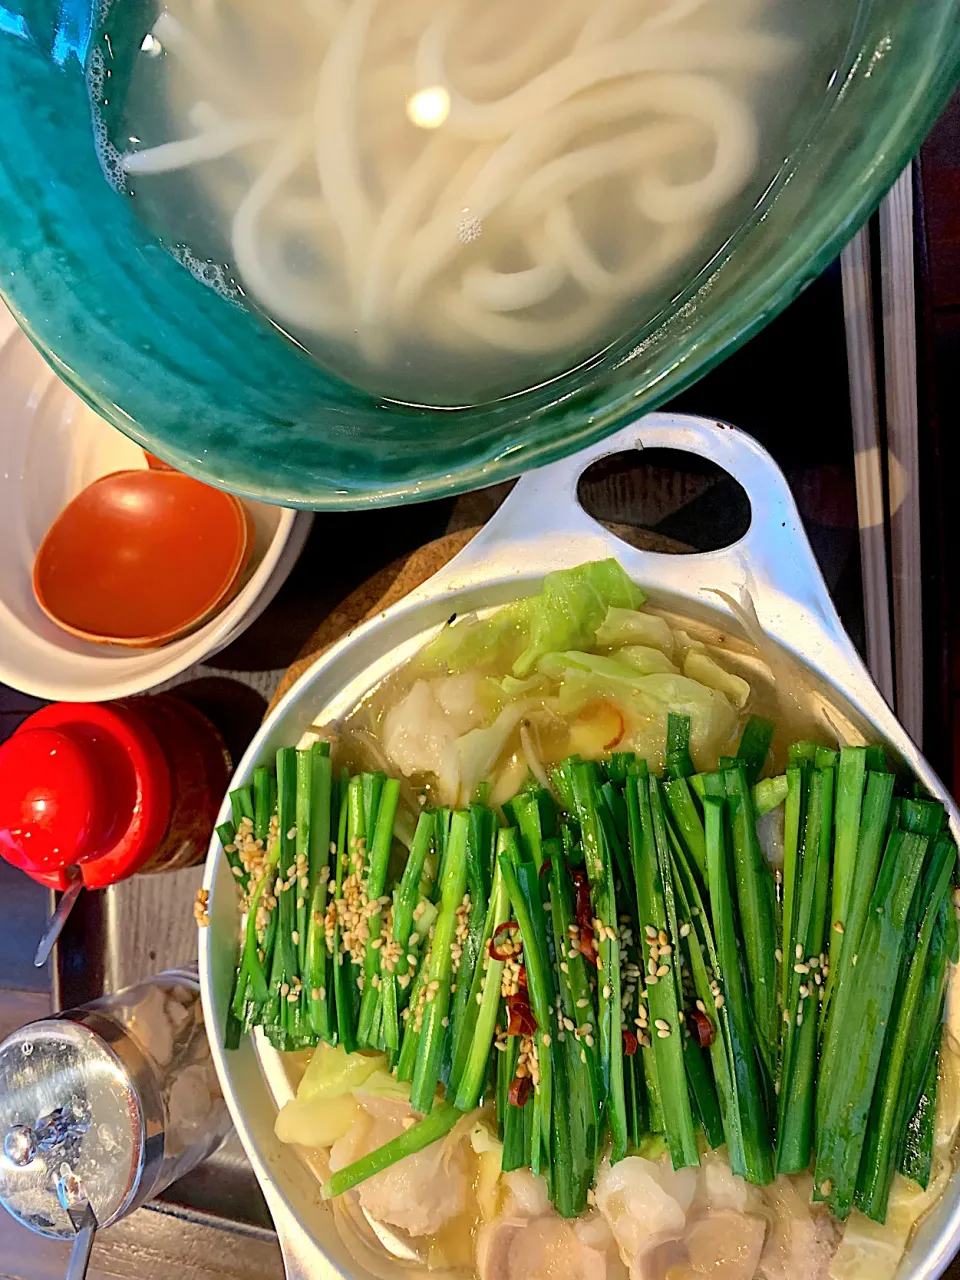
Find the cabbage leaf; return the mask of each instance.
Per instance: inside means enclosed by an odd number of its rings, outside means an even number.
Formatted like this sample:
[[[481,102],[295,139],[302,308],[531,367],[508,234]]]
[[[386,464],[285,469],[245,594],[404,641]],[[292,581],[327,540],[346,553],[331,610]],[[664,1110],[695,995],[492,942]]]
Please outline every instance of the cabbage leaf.
[[[702,684],[726,694],[737,707],[742,710],[750,697],[750,684],[741,677],[724,669],[709,655],[691,648],[685,654],[683,666],[684,674]]]
[[[679,670],[661,649],[636,644],[626,645],[617,650],[615,656],[618,660],[627,664],[640,675],[647,675],[659,673],[679,674]]]
[[[616,655],[596,655],[578,651],[563,653],[550,653],[540,660],[539,669],[560,682],[558,708],[562,715],[575,714],[592,701],[605,699],[613,702],[625,715],[628,727],[623,747],[629,746],[652,759],[661,759],[664,747],[667,715],[671,711],[691,718],[691,749],[696,759],[714,768],[717,754],[729,741],[737,728],[737,713],[725,694],[677,672],[659,672],[643,675]]]
[[[528,646],[514,664],[513,674],[518,677],[528,676],[543,655],[553,651],[579,648],[596,643],[596,635],[610,608],[639,609],[646,597],[614,559],[585,563],[574,569],[557,571],[546,576],[541,594],[531,600],[530,638]]]
[[[613,558],[547,574],[538,593],[502,607],[484,619],[472,614],[445,627],[422,651],[420,661],[427,666],[440,666],[449,673],[462,672],[504,657],[510,661],[514,678],[527,678],[544,652],[591,646],[611,607],[626,610],[637,610],[646,597]]]
[[[514,730],[533,704],[529,698],[507,705],[488,728],[474,729],[457,739],[456,748],[458,753],[460,794],[459,803],[465,805],[470,803],[478,785],[488,778]]]
[[[600,647],[617,647],[628,644],[649,646],[660,650],[670,658],[673,654],[675,643],[673,633],[665,620],[657,615],[611,606],[596,633],[595,642]]]
[[[275,1123],[275,1134],[281,1142],[313,1148],[328,1147],[345,1135],[359,1114],[359,1107],[355,1095],[368,1094],[409,1102],[409,1085],[399,1083],[387,1068],[385,1055],[378,1054],[347,1053],[342,1047],[321,1044],[314,1053],[297,1090],[296,1097],[283,1105]]]
[[[472,1127],[470,1133],[470,1141],[473,1151],[477,1155],[479,1168],[476,1184],[476,1197],[483,1221],[489,1222],[496,1218],[500,1210],[503,1145],[491,1131],[483,1120],[479,1119]]]

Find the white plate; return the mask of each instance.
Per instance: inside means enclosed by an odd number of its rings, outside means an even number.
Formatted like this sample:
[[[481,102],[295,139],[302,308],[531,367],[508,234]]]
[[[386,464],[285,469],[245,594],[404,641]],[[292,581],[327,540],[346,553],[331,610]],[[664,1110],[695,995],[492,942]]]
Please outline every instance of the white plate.
[[[34,599],[31,576],[34,559],[45,532],[64,506],[82,489],[101,476],[117,470],[146,468],[143,451],[102,419],[59,380],[0,303],[0,682],[33,695],[52,700],[97,701],[136,694],[167,680],[226,646],[262,612],[291,570],[308,535],[312,514],[244,500],[255,527],[254,549],[240,590],[223,610],[191,635],[158,649],[136,651],[87,643],[59,629],[42,612]]]

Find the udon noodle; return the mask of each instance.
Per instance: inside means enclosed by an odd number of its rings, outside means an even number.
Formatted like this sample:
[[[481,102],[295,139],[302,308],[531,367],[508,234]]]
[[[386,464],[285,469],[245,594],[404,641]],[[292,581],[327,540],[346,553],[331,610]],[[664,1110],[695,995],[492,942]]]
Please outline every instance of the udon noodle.
[[[438,359],[457,386],[454,402],[519,388],[594,354],[627,325],[627,308],[645,298],[648,313],[718,248],[733,205],[764,177],[758,101],[792,61],[794,43],[776,29],[762,0],[488,0],[222,0],[169,0],[143,42],[124,128],[132,140],[119,161],[125,182],[142,198],[163,203],[162,176],[190,169],[218,227],[243,295],[311,351],[382,391],[450,399],[435,387]]]

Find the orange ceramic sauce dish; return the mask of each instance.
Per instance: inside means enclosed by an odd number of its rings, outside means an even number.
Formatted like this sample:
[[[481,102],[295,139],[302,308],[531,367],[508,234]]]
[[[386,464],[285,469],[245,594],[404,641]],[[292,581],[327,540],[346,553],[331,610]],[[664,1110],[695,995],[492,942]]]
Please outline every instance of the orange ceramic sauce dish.
[[[237,587],[252,550],[253,530],[249,514],[237,498],[170,469],[115,472],[90,484],[65,507],[45,535],[34,564],[33,588],[40,607],[56,624],[79,637],[97,642],[144,648],[162,645],[190,630],[227,602]]]

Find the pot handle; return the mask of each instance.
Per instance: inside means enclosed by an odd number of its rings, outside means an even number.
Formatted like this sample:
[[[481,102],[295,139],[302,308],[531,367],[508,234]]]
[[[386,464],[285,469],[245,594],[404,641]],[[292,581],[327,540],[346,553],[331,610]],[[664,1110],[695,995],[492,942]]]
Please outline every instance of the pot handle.
[[[861,670],[860,658],[842,626],[811,549],[787,481],[770,455],[749,435],[717,419],[652,412],[589,448],[523,476],[495,515],[437,577],[451,590],[468,581],[476,564],[501,571],[504,578],[521,577],[613,554],[641,584],[663,591],[682,588],[688,599],[693,579],[699,594],[711,608],[724,607],[716,593],[741,601],[748,592],[764,630],[779,637],[788,637],[799,619],[807,618],[807,639],[815,644],[829,638]],[[727,548],[705,553],[665,554],[631,548],[586,513],[576,496],[580,477],[591,463],[622,451],[655,447],[687,452],[716,463],[743,487],[750,503],[751,521],[745,536]],[[808,633],[815,621],[817,638]]]

